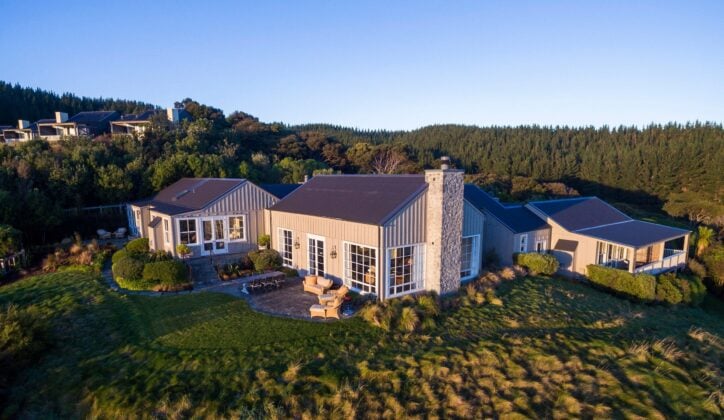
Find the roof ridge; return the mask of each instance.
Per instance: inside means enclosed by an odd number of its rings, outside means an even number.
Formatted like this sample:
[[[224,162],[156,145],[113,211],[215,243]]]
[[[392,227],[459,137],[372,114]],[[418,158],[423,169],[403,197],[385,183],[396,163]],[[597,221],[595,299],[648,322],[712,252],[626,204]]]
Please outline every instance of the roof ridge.
[[[621,224],[628,223],[629,223],[637,220],[630,218],[627,220],[605,224],[587,227],[576,230],[573,232],[580,232],[592,229],[595,229],[603,227]]]

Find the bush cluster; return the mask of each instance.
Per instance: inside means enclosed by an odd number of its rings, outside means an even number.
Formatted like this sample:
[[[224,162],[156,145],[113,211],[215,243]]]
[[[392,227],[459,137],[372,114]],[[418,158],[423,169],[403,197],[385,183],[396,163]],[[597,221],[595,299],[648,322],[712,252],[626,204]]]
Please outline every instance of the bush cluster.
[[[516,264],[526,268],[534,275],[542,274],[545,275],[553,275],[559,270],[559,262],[552,254],[532,253],[515,253],[512,258]]]
[[[150,262],[145,264],[142,271],[142,281],[158,285],[154,289],[158,291],[170,291],[181,290],[189,288],[190,283],[188,267],[183,262],[174,260],[168,260],[166,261]]]
[[[369,303],[360,310],[360,316],[369,323],[386,331],[396,331],[409,334],[419,330],[428,330],[434,328],[436,324],[436,319],[440,313],[440,302],[438,297],[433,291],[415,296],[410,295],[380,303]]]
[[[282,259],[280,255],[276,250],[270,249],[260,250],[250,252],[248,256],[253,264],[255,270],[260,271],[275,269],[281,267],[282,263]]]
[[[132,256],[127,255],[124,257],[116,260],[112,265],[112,270],[114,277],[117,281],[121,279],[128,281],[140,280],[142,278],[144,267],[144,262],[142,259]]]
[[[719,296],[724,296],[724,244],[717,244],[709,247],[702,255],[702,260],[706,268],[708,284],[713,293]]]
[[[145,254],[149,252],[149,242],[148,238],[138,238],[128,242],[125,246],[126,251],[131,254]]]
[[[673,304],[683,303],[697,305],[704,299],[707,290],[699,276],[670,273],[661,274],[657,277],[649,274],[632,274],[626,271],[595,265],[588,265],[588,278],[590,282],[622,296],[641,302],[657,302]]]
[[[96,240],[94,240],[84,245],[81,240],[80,235],[76,234],[75,243],[70,239],[67,243],[63,243],[45,257],[42,262],[42,268],[44,272],[67,271],[79,271],[91,273],[100,273],[106,258],[114,248],[109,246],[101,247]]]

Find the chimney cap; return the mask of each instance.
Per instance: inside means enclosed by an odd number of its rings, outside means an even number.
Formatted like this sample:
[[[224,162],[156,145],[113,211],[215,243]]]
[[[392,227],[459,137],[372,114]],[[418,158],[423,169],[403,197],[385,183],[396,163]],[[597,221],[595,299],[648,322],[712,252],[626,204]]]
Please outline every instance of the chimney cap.
[[[450,169],[450,160],[449,156],[442,156],[440,159],[441,165],[440,169],[445,170],[446,170]]]

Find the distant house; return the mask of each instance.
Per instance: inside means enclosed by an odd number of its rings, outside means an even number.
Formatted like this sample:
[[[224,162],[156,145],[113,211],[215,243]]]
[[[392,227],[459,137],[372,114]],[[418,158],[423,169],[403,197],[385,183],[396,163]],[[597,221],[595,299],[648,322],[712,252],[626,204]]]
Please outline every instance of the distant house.
[[[152,118],[165,112],[161,110],[149,110],[136,114],[129,114],[121,116],[120,118],[110,123],[110,128],[111,134],[142,134],[150,127]],[[185,120],[190,120],[191,116],[184,108],[169,108],[165,111],[166,117],[170,124],[176,125]]]
[[[52,119],[41,119],[31,124],[25,120],[19,120],[17,128],[12,127],[4,128],[2,131],[3,138],[6,144],[13,144],[28,141],[39,137],[39,125],[45,123],[55,121]]]
[[[281,255],[285,266],[296,268],[302,273],[324,276],[362,293],[374,294],[381,300],[426,290],[448,293],[457,290],[462,280],[475,278],[481,266],[481,243],[485,216],[465,200],[463,192],[463,172],[444,167],[440,169],[426,171],[424,175],[320,175],[314,177],[268,209],[267,216],[272,245]]]
[[[502,265],[511,265],[513,261],[513,254],[523,252],[548,252],[550,242],[551,228],[545,221],[523,205],[503,205],[495,198],[475,185],[465,185],[465,199],[485,215],[484,253],[495,253]]]
[[[551,237],[552,251],[560,261],[562,272],[586,275],[587,264],[598,264],[625,270],[634,273],[650,273],[654,274],[679,268],[686,264],[690,231],[633,219],[596,197],[579,197],[565,199],[530,202],[526,207],[543,219],[551,226]]]
[[[176,248],[177,244],[186,244],[191,249],[193,257],[246,252],[257,247],[257,237],[265,232],[264,217],[264,210],[277,202],[278,198],[245,179],[184,178],[164,189],[151,199],[130,204],[131,215],[131,231],[142,237],[148,238],[151,250],[165,250],[177,256]]]
[[[4,132],[6,130],[13,129],[13,126],[4,125],[0,125],[0,143],[5,143]]]
[[[110,123],[120,118],[120,114],[115,111],[89,111],[87,112],[81,112],[68,119],[68,113],[58,112],[55,113],[55,119],[49,122],[38,123],[39,136],[44,139],[50,141],[55,141],[70,136],[78,136],[93,137],[110,132]]]

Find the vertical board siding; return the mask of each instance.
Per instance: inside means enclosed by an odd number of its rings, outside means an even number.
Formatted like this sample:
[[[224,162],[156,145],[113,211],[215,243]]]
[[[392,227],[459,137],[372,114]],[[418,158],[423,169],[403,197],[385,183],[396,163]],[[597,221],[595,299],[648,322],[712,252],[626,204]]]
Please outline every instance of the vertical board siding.
[[[404,208],[392,219],[383,226],[383,233],[385,248],[395,247],[404,245],[422,243],[426,241],[425,237],[426,225],[426,204],[427,194],[425,191]]]
[[[481,235],[481,242],[482,240],[484,231],[485,217],[479,210],[466,201],[464,201],[463,228],[463,236]]]

